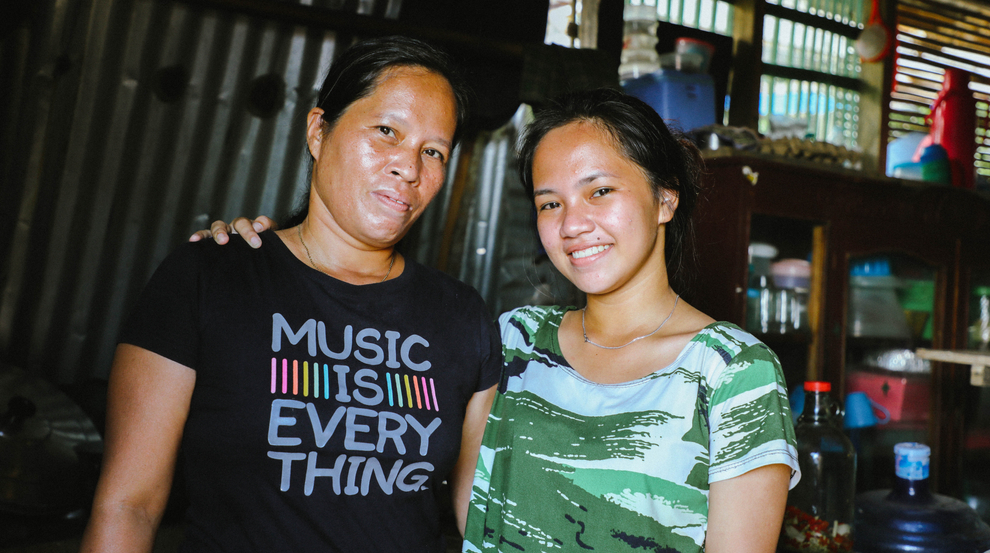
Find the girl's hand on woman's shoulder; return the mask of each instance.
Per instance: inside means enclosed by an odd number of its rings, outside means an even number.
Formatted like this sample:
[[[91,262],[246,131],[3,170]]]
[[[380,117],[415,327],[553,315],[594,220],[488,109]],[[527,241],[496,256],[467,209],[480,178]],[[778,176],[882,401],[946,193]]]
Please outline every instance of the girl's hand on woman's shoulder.
[[[216,243],[222,245],[228,243],[230,234],[238,234],[253,248],[258,248],[262,245],[259,233],[271,229],[277,229],[277,224],[267,216],[262,215],[252,220],[245,217],[237,217],[229,224],[221,220],[214,221],[209,229],[199,230],[189,237],[189,242],[196,242],[204,239],[213,238]]]

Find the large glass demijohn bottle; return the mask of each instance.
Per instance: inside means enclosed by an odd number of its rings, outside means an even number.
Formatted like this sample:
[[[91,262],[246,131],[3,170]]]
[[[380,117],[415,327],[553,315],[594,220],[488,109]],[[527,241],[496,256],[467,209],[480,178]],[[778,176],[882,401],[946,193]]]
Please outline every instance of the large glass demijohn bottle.
[[[929,488],[930,448],[924,444],[913,442],[895,444],[895,479],[893,488],[862,493],[856,498],[857,553],[983,553],[990,550],[990,528],[968,504],[948,496],[933,493]]]
[[[830,396],[831,386],[829,382],[812,381],[804,383],[805,397],[804,407],[795,427],[799,464],[802,474],[799,482],[788,494],[785,517],[779,544],[782,551],[824,553],[852,551],[852,527],[854,512],[856,455],[852,444],[842,430],[838,405]]]

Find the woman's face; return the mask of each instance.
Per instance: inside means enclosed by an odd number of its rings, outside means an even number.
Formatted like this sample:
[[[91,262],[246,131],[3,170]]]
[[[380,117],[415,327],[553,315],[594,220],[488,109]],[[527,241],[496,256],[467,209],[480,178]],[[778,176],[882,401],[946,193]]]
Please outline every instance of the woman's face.
[[[446,163],[451,154],[453,136],[456,129],[456,104],[452,89],[444,77],[419,67],[399,67],[384,72],[372,94],[353,103],[344,111],[331,131],[324,135],[320,108],[309,113],[307,133],[309,148],[315,160],[310,194],[318,202],[309,215],[325,222],[344,239],[361,249],[374,249],[392,246],[405,234],[438,192],[444,180]]]
[[[605,132],[591,122],[574,122],[549,132],[537,146],[533,161],[533,180],[538,229],[543,246],[557,269],[581,290],[589,294],[605,294],[646,282],[664,268],[663,245],[663,226],[671,217],[677,198],[667,197],[664,205],[655,199],[650,185],[642,169],[619,152]]]

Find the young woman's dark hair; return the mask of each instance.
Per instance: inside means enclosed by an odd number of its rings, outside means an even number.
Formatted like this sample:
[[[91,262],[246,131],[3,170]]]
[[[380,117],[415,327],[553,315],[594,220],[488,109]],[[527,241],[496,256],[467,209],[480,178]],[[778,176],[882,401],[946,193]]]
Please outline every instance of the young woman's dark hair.
[[[452,145],[457,144],[467,118],[468,110],[469,89],[446,53],[424,41],[402,36],[390,36],[361,41],[348,48],[331,65],[321,87],[316,107],[324,110],[323,118],[325,132],[329,133],[346,109],[355,102],[373,94],[381,76],[391,69],[403,67],[420,67],[444,77],[452,88],[456,105],[456,128]],[[299,208],[280,226],[290,228],[299,224],[305,219],[308,211],[309,195],[308,191],[300,203]]]
[[[536,113],[534,121],[529,124],[521,141],[518,153],[520,178],[529,197],[533,199],[534,185],[532,177],[533,161],[537,147],[549,132],[573,122],[586,121],[598,126],[614,141],[618,151],[642,169],[653,190],[655,200],[659,203],[663,189],[674,192],[678,198],[677,208],[670,222],[666,226],[665,253],[669,277],[684,285],[687,279],[682,270],[693,254],[694,231],[691,216],[699,195],[702,164],[700,153],[691,141],[671,131],[654,109],[641,100],[613,89],[601,89],[571,93],[557,98]]]

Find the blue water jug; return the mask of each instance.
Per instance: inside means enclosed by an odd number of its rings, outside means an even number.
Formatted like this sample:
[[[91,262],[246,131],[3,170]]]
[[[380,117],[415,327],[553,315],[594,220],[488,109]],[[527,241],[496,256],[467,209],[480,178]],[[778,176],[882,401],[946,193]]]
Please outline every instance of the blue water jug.
[[[684,72],[670,69],[663,69],[626,81],[623,85],[625,92],[642,100],[655,109],[668,125],[686,131],[715,124],[715,113],[714,82],[710,74]]]

